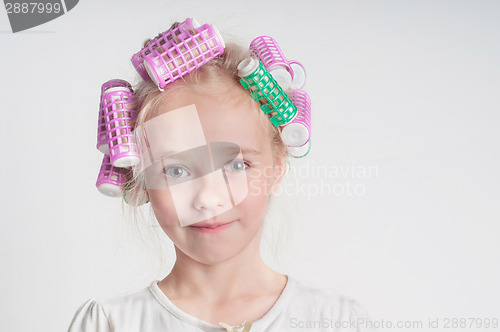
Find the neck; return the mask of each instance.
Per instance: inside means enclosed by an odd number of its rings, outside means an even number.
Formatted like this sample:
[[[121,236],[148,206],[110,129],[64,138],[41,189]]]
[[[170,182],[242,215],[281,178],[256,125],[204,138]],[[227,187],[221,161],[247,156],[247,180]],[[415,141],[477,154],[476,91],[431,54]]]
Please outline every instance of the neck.
[[[225,261],[214,263],[216,264],[207,264],[197,261],[186,255],[176,247],[177,259],[170,273],[164,280],[169,293],[169,297],[174,298],[192,298],[190,297],[204,298],[211,302],[223,302],[243,296],[254,294],[258,294],[268,285],[273,284],[274,281],[282,276],[267,266],[263,261],[260,255],[260,236],[255,236],[257,240],[252,242],[238,254]]]

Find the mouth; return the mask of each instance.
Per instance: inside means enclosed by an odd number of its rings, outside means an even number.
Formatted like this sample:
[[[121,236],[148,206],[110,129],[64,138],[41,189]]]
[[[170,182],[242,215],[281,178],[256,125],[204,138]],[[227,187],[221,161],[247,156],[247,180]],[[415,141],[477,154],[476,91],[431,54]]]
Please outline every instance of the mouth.
[[[196,230],[196,231],[205,232],[211,233],[221,231],[230,227],[236,220],[232,220],[234,221],[224,222],[212,223],[208,223],[197,225],[190,225],[189,227]]]

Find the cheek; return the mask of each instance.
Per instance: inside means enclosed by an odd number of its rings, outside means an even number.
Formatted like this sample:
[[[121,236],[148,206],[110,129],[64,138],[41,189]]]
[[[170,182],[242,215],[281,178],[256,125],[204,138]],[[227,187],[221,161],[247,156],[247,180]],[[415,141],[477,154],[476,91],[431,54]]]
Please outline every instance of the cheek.
[[[273,168],[269,165],[252,168],[247,174],[248,182],[248,197],[255,200],[258,199],[267,199],[270,194],[270,184],[272,183],[273,173]]]
[[[269,181],[266,177],[262,176],[250,176],[249,181],[248,194],[246,198],[242,203],[241,207],[247,214],[247,215],[252,217],[252,219],[262,220],[266,212],[268,203],[269,193],[268,195],[269,187]]]
[[[267,210],[268,200],[269,196],[262,194],[258,195],[250,193],[249,191],[249,195],[239,204],[235,208],[238,212],[239,216],[243,217],[245,227],[249,227],[253,229],[261,224],[264,219]],[[263,191],[263,189],[255,189],[255,191],[259,190]]]
[[[170,193],[168,189],[149,189],[148,191],[149,199],[152,205],[153,210],[156,218],[161,227],[179,226],[179,222],[173,201]]]

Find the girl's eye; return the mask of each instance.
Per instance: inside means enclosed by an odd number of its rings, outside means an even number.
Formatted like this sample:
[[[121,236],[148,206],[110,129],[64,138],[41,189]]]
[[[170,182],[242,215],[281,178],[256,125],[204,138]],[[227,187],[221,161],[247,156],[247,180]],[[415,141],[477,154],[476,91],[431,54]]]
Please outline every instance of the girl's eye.
[[[174,166],[170,167],[166,167],[164,170],[164,174],[172,178],[181,178],[190,175],[190,174],[184,167],[178,166]]]
[[[228,164],[227,165],[229,171],[242,171],[252,166],[248,162],[241,160],[236,160]]]

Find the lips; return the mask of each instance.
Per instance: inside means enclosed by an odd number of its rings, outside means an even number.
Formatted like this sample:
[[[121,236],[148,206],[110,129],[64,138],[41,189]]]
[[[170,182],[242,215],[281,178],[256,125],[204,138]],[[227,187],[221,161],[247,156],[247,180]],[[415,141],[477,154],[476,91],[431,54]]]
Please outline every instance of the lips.
[[[191,225],[191,227],[200,228],[214,228],[230,223],[234,221],[233,219],[232,221],[220,222],[203,223],[199,224]]]
[[[232,225],[237,221],[235,220],[228,222],[215,222],[210,223],[206,222],[205,223],[201,223],[198,225],[190,225],[189,228],[190,228],[195,232],[199,234],[204,234],[207,236],[215,236],[215,234],[222,234],[226,232],[228,230],[232,228]]]

